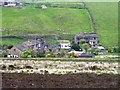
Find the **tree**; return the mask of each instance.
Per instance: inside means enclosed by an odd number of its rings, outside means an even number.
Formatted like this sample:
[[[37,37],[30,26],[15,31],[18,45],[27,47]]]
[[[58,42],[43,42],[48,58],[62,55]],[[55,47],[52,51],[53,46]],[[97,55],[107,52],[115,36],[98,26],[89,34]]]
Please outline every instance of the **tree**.
[[[61,57],[63,57],[67,54],[66,53],[63,49],[60,54]]]
[[[116,53],[120,53],[120,47],[113,47],[113,52]]]
[[[113,48],[111,47],[109,47],[108,50],[109,53],[113,53]]]
[[[101,51],[98,49],[96,49],[94,53],[95,55],[99,55],[97,54]]]
[[[38,51],[37,53],[37,57],[41,57],[39,58],[44,57],[46,56],[44,52],[42,52]]]
[[[85,51],[85,53],[87,53],[89,48],[89,45],[86,43],[85,43],[82,45],[82,49],[86,50]]]
[[[14,46],[12,45],[10,45],[9,44],[8,49],[10,49]]]
[[[94,49],[90,48],[89,47],[88,52],[89,54],[93,54],[94,53]]]
[[[2,52],[2,57],[7,57],[8,53],[5,51]]]
[[[56,54],[52,51],[50,52],[48,52],[46,57],[56,57]]]
[[[37,51],[32,51],[31,57],[36,58],[37,56]]]
[[[86,40],[85,39],[81,39],[80,42],[80,44],[85,44],[86,42]]]
[[[8,49],[8,45],[4,44],[3,44],[2,48],[3,50],[7,50]]]
[[[73,44],[71,48],[72,49],[74,49],[76,51],[80,51],[81,48],[80,47],[78,44]]]

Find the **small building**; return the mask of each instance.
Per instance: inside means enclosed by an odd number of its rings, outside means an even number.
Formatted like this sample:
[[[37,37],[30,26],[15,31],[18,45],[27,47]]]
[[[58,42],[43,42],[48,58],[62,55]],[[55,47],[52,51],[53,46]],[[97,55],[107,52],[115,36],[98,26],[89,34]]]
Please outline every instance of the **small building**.
[[[67,50],[71,49],[71,45],[69,40],[60,40],[58,41],[61,47],[61,49],[66,49]]]
[[[45,5],[41,5],[42,10],[43,9],[47,9],[47,6]]]
[[[97,33],[82,33],[84,34],[79,34],[75,35],[74,40],[76,44],[80,44],[80,40],[84,39],[84,41],[85,39],[87,43],[92,46],[95,45],[99,44],[98,43],[98,37]]]
[[[16,58],[21,56],[21,54],[25,51],[29,49],[28,47],[22,44],[18,45],[17,45],[13,47],[9,50],[8,51],[8,57]]]
[[[15,1],[17,0],[3,0],[2,2],[4,7],[15,7],[17,2]]]

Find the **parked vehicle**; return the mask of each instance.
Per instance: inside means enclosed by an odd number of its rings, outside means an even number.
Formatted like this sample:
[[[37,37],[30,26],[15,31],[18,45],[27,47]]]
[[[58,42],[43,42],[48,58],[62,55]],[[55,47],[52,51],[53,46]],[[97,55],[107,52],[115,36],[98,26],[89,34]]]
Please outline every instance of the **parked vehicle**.
[[[94,58],[96,56],[93,54],[82,54],[78,56],[81,58]]]

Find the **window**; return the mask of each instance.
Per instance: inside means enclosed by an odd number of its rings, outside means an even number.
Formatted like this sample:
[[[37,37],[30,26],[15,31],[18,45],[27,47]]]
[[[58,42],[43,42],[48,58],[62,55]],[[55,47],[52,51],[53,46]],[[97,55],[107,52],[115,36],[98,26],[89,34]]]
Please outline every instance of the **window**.
[[[65,47],[68,47],[66,44]]]
[[[94,39],[95,40],[96,40],[95,36]]]
[[[4,5],[8,5],[8,2],[4,2]]]
[[[13,50],[16,51],[16,49]]]

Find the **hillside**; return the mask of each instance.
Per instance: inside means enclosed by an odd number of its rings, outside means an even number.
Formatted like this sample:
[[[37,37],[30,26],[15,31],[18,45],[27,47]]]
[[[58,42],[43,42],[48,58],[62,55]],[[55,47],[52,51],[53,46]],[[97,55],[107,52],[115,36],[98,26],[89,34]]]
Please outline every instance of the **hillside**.
[[[106,2],[101,3],[103,2],[87,2],[87,5],[92,13],[94,17],[95,23],[97,25],[95,25],[99,36],[100,42],[101,43],[105,46],[117,46],[118,44],[118,3],[116,2],[117,3],[113,2],[115,3],[111,2],[112,3],[108,2],[104,3]]]
[[[91,22],[89,16],[88,12],[86,10],[82,9],[63,8],[48,8],[43,10],[43,9],[34,8],[30,7],[27,7],[25,8],[20,9],[16,8],[3,8],[2,13],[2,22],[3,30],[2,34],[5,35],[13,35],[30,34],[74,34],[82,32],[92,32]]]
[[[64,34],[77,34],[81,32],[92,32],[91,20],[90,19],[87,10],[83,9],[64,8],[52,8],[50,7],[46,9],[40,9],[32,7],[28,5],[28,7],[20,9],[16,8],[3,8],[2,11],[2,26],[3,32],[2,30],[2,35],[14,35],[33,34],[59,34],[63,35],[62,37],[66,38],[70,38],[73,36],[67,35]],[[86,3],[90,10],[94,18],[95,26],[99,37],[100,43],[106,47],[110,47],[117,46],[118,44],[118,4],[114,2],[115,3],[105,2],[86,2]],[[68,6],[75,5],[80,5],[84,6],[80,3],[76,3],[71,2],[73,3],[52,3],[52,5],[56,4]],[[47,3],[48,5],[50,4],[48,3]]]

